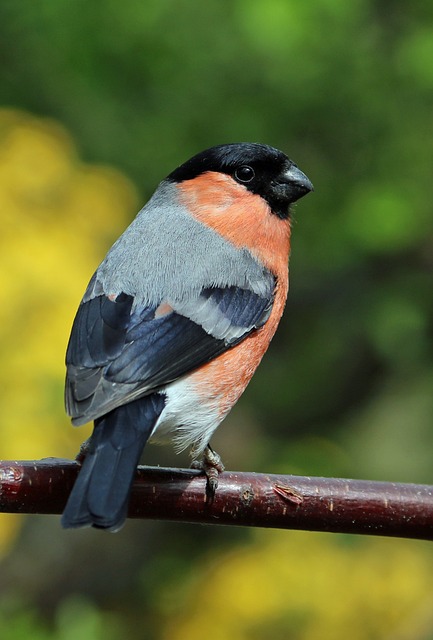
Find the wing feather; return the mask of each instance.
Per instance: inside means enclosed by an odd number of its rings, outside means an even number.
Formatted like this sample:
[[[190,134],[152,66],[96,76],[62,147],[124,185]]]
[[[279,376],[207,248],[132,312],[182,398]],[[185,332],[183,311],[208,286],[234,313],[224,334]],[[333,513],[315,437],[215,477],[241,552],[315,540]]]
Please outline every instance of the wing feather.
[[[107,293],[102,293],[93,278],[79,308],[73,326],[66,356],[67,372],[65,397],[66,407],[75,424],[83,424],[139,397],[150,393],[209,361],[235,345],[266,322],[272,308],[275,284],[271,274],[266,294],[260,295],[250,290],[232,286],[220,288],[205,287],[196,298],[181,305],[175,305],[173,310],[161,316],[155,313],[158,305],[143,307],[138,306],[133,296],[121,293],[115,297]]]

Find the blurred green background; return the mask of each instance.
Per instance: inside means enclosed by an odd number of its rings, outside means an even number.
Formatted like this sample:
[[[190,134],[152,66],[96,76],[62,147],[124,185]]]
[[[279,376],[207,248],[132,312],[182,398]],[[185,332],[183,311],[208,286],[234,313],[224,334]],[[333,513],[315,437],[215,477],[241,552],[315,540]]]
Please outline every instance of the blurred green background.
[[[218,432],[213,443],[230,469],[433,483],[433,4],[423,1],[265,0],[127,0],[119,1],[4,0],[0,5],[0,292],[0,414],[2,458],[72,457],[91,427],[73,430],[63,412],[64,353],[74,313],[89,278],[108,248],[165,175],[191,155],[211,145],[233,141],[262,141],[283,149],[311,178],[317,191],[298,204],[294,220],[289,301],[278,334],[246,393]],[[433,553],[430,543],[295,532],[257,531],[130,521],[116,536],[94,531],[61,531],[58,518],[0,516],[0,635],[3,640],[118,640],[130,637],[155,640],[285,639],[424,640],[433,639]],[[147,448],[145,460],[154,464],[187,465],[187,456],[176,457],[169,448]]]

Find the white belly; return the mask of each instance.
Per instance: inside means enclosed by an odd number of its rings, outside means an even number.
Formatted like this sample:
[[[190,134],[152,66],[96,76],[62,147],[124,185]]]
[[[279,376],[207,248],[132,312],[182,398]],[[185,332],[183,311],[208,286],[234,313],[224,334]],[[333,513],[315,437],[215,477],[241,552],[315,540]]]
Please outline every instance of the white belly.
[[[160,444],[172,442],[176,452],[182,451],[188,447],[192,446],[191,454],[195,458],[201,456],[216,429],[224,417],[219,410],[217,399],[204,401],[194,391],[187,378],[182,378],[166,386],[162,391],[166,396],[166,405],[155,426],[149,441]]]

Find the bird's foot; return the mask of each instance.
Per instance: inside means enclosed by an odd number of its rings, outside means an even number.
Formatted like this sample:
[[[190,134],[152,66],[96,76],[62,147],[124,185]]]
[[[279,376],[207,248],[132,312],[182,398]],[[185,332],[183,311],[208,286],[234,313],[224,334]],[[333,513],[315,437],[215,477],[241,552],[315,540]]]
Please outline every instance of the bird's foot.
[[[89,437],[86,441],[81,444],[79,451],[74,460],[80,464],[82,464],[88,453],[90,448],[90,439]]]
[[[208,444],[204,452],[202,460],[194,460],[191,465],[192,468],[203,470],[207,478],[206,489],[206,495],[208,499],[213,500],[218,484],[218,475],[224,471],[224,466],[220,456]]]

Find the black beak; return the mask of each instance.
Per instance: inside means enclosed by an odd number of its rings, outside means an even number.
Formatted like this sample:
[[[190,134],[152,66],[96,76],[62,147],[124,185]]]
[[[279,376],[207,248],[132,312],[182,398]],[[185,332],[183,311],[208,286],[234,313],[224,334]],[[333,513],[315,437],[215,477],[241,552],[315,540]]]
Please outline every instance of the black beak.
[[[314,189],[313,185],[307,176],[293,163],[285,172],[281,174],[281,180],[290,199],[290,202],[294,202],[301,198],[310,192],[315,190]]]

